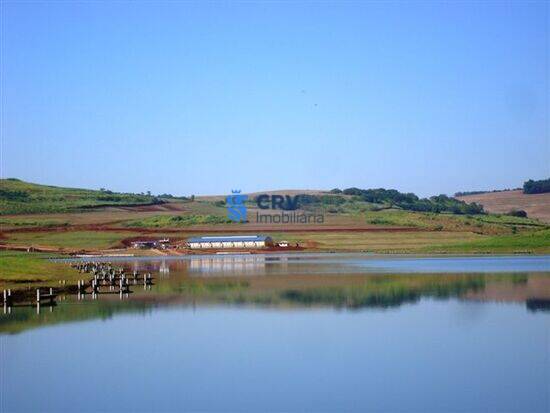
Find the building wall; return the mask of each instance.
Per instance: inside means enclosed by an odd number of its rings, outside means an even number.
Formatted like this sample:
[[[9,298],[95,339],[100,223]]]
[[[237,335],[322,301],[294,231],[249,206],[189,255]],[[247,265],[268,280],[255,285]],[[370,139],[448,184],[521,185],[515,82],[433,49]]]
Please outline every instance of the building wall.
[[[266,246],[266,241],[224,241],[222,242],[199,242],[189,243],[189,247],[192,249],[201,249],[224,248],[262,248]]]

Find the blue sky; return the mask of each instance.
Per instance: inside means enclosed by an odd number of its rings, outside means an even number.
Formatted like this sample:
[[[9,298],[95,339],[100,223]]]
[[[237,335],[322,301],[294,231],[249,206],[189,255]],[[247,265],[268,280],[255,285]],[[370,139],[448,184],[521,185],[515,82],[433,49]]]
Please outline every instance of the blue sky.
[[[549,111],[549,19],[547,2],[154,2],[2,2],[2,145],[1,176],[57,185],[155,193],[192,194],[229,193],[234,187],[247,191],[290,188],[383,187],[429,195],[466,190],[516,187],[529,178],[544,178],[550,176]]]

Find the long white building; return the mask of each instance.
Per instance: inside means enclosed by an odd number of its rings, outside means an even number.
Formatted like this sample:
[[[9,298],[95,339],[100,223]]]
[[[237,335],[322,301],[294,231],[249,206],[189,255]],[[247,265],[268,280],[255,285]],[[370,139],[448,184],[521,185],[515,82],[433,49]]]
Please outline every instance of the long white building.
[[[192,249],[214,249],[247,248],[262,248],[273,245],[273,240],[268,236],[264,236],[256,235],[250,236],[212,236],[194,237],[187,240],[188,247]]]

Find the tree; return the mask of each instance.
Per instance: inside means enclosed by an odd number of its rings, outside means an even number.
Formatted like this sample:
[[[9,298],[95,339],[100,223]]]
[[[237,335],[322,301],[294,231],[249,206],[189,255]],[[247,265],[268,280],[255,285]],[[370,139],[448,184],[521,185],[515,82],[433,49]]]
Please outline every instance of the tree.
[[[525,182],[523,186],[523,192],[526,194],[530,194],[545,193],[550,192],[550,178],[548,179],[535,181],[531,179]]]

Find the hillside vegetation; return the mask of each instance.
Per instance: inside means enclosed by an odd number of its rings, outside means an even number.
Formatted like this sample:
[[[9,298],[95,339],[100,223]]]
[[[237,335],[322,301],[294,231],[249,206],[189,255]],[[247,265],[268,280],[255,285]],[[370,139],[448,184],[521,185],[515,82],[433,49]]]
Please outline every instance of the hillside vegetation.
[[[13,214],[64,212],[87,209],[104,206],[119,206],[150,205],[162,203],[161,199],[150,195],[126,193],[118,193],[105,190],[94,190],[70,188],[65,188],[28,183],[20,180],[11,178],[0,180],[0,215]]]
[[[79,273],[72,273],[67,271],[67,266],[63,264],[54,262],[46,259],[50,255],[38,253],[30,253],[14,251],[0,251],[0,268],[2,268],[0,283],[0,288],[6,288],[33,283],[46,283],[63,278],[77,277]]]
[[[205,225],[226,224],[234,222],[222,216],[210,215],[196,215],[192,214],[190,215],[177,215],[173,216],[165,215],[157,215],[141,219],[125,221],[122,225],[126,227],[147,228],[155,228],[186,227],[194,225]]]
[[[433,196],[429,198],[420,198],[413,193],[402,193],[396,190],[383,188],[373,189],[348,188],[343,190],[337,189],[333,189],[329,194],[320,196],[304,194],[300,196],[300,205],[323,206],[329,207],[337,211],[344,209],[352,204],[356,206],[360,203],[368,204],[374,209],[397,208],[409,211],[438,213],[445,212],[455,214],[482,214],[484,211],[482,206],[475,203],[469,203],[444,195]]]

